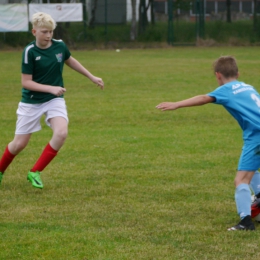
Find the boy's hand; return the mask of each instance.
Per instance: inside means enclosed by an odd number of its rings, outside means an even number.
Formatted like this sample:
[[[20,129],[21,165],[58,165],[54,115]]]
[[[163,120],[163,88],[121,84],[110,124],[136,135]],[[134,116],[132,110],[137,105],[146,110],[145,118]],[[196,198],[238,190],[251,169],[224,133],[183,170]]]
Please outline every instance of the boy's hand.
[[[102,79],[97,77],[93,76],[93,78],[91,78],[92,81],[95,85],[96,83],[98,87],[99,86],[102,90],[104,87],[104,83]]]
[[[62,96],[65,91],[66,93],[66,89],[61,87],[52,87],[51,90],[51,94],[52,94],[59,97],[60,96]]]
[[[177,103],[178,102],[163,102],[156,106],[156,108],[161,110],[163,111],[170,110],[174,110],[178,108]]]

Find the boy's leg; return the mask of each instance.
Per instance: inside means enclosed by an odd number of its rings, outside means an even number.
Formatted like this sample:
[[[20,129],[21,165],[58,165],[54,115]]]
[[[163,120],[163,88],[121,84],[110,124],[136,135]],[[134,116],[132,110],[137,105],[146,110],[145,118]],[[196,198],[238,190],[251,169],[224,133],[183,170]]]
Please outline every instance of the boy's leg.
[[[58,151],[57,151],[51,147],[52,146],[48,143],[44,149],[41,155],[31,170],[31,172],[36,172],[36,171],[40,172],[43,171],[46,166],[51,162],[53,158],[57,155]]]
[[[4,173],[7,168],[11,163],[16,155],[11,153],[8,148],[8,145],[7,145],[3,154],[0,160],[0,171],[3,175]]]
[[[248,215],[251,215],[251,191],[249,185],[253,176],[255,172],[253,171],[238,171],[235,180],[236,189],[235,194],[235,198],[237,209],[237,211],[241,219]]]
[[[51,161],[57,154],[57,151],[52,148],[49,143],[48,143],[41,155],[33,167],[28,173],[27,177],[28,181],[30,181],[34,187],[39,188],[43,188],[43,184],[41,179],[40,176],[41,172]]]
[[[237,209],[238,215],[240,216],[241,220],[237,225],[227,230],[255,230],[254,225],[251,219],[251,193],[250,189],[249,184],[254,174],[254,171],[238,171],[235,180],[236,189],[235,192],[235,198]]]
[[[40,172],[44,170],[44,169],[54,158],[64,143],[66,139],[68,131],[68,125],[67,120],[62,117],[54,117],[49,120],[52,128],[53,130],[53,134],[52,138],[43,151],[41,155],[31,170],[28,174],[28,179],[31,181],[33,186],[39,188],[43,188],[43,185],[40,179]],[[35,184],[34,182],[35,179]]]
[[[4,152],[1,158],[0,163],[0,172],[3,174],[7,168],[11,163],[15,156],[25,148],[28,143],[31,136],[31,134],[26,134],[24,135],[15,135],[15,136],[12,142],[9,143]]]
[[[251,186],[253,190],[255,195],[260,198],[260,173],[259,171],[255,171],[255,172],[250,183]]]
[[[50,144],[54,150],[59,151],[60,149],[63,145],[67,137],[68,133],[68,121],[64,117],[58,116],[59,117],[54,117],[48,120],[50,121],[51,127],[53,131],[53,135],[51,141],[50,139]]]
[[[253,218],[257,217],[260,213],[260,175],[259,171],[256,171],[253,176],[252,181],[251,179],[250,185],[254,193],[255,200],[252,202],[251,207],[251,217]]]

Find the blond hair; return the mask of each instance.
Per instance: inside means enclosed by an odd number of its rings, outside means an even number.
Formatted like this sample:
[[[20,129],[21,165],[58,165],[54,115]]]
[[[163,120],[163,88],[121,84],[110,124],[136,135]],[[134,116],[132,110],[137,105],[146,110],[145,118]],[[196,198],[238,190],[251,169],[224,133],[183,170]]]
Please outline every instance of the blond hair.
[[[222,56],[216,60],[213,64],[214,75],[216,71],[217,72],[221,73],[225,78],[230,78],[237,77],[238,75],[238,68],[236,60],[233,56]]]
[[[33,14],[31,22],[33,27],[34,28],[39,27],[43,27],[47,28],[51,30],[54,30],[56,27],[56,23],[52,17],[50,15],[43,12],[38,12],[34,14]]]

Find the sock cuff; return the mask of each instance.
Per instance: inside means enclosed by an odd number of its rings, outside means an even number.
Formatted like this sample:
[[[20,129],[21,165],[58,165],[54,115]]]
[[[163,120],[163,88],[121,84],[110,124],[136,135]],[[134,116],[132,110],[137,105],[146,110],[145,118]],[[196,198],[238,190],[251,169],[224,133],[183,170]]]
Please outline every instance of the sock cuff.
[[[245,190],[243,189],[250,190],[249,185],[250,184],[243,183],[241,184],[236,187],[236,191]]]
[[[260,174],[260,173],[257,169],[257,171],[255,171],[255,174]]]
[[[5,153],[8,157],[9,158],[13,159],[16,155],[12,154],[9,150],[8,146],[7,144],[5,151]]]
[[[58,152],[58,151],[52,148],[49,142],[46,147],[46,149],[50,152],[54,154],[57,154]]]

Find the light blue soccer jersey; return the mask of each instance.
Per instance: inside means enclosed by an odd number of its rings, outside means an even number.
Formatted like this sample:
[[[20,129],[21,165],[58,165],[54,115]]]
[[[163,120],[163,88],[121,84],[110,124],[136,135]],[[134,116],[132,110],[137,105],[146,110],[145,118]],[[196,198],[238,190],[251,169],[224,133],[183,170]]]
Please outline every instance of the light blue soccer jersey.
[[[219,104],[224,106],[225,108],[238,122],[243,131],[243,138],[245,142],[250,143],[260,143],[260,96],[258,92],[254,88],[254,87],[243,82],[236,81],[232,81],[225,84],[219,87],[212,92],[208,93],[207,95],[216,99],[215,104]]]

